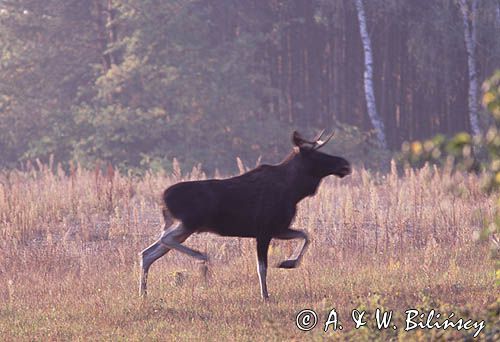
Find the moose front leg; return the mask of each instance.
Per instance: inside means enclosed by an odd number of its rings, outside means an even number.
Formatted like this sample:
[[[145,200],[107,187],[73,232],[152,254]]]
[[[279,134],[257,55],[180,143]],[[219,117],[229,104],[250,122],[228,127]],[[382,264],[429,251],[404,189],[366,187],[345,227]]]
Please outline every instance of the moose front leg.
[[[289,269],[292,268],[296,268],[300,262],[306,249],[309,244],[309,240],[308,236],[304,231],[288,229],[272,237],[279,239],[285,240],[296,239],[302,239],[302,244],[298,245],[296,249],[292,255],[289,259],[282,262],[277,266],[280,268],[285,268]]]
[[[267,300],[269,297],[267,289],[267,284],[266,279],[267,275],[268,255],[268,249],[270,244],[271,238],[266,237],[257,238],[257,265],[260,285],[261,291],[261,295],[264,300]]]

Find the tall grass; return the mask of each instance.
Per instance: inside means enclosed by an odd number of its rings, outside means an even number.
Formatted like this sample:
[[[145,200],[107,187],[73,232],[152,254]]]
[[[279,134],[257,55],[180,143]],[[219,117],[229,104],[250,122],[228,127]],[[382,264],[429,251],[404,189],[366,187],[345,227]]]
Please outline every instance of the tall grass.
[[[208,253],[210,259],[208,278],[201,276],[194,261],[173,251],[152,266],[150,274],[150,296],[146,302],[137,299],[138,253],[158,236],[162,228],[159,200],[163,188],[183,179],[202,179],[206,177],[198,167],[183,175],[178,166],[173,174],[147,174],[140,179],[119,174],[110,166],[98,165],[92,170],[72,166],[68,175],[58,166],[37,163],[22,170],[0,173],[0,303],[0,336],[9,339],[101,339],[204,339],[251,340],[320,339],[326,336],[342,338],[372,338],[373,330],[323,333],[320,327],[306,334],[294,327],[294,315],[303,308],[314,308],[323,316],[334,306],[347,321],[353,308],[382,306],[401,311],[418,306],[463,311],[477,319],[486,319],[485,309],[498,299],[493,262],[489,257],[489,243],[478,240],[479,233],[493,216],[496,200],[480,191],[480,177],[426,167],[418,171],[408,170],[399,176],[394,165],[389,175],[376,174],[361,168],[342,180],[331,177],[324,181],[317,195],[301,202],[293,226],[308,231],[313,240],[299,269],[293,271],[270,269],[268,279],[272,301],[264,305],[259,298],[255,264],[254,240],[225,238],[204,234],[193,236],[185,243]],[[288,256],[294,248],[295,242],[274,241],[270,250],[270,262],[274,264]],[[432,335],[406,333],[400,329],[388,336],[426,340]],[[346,331],[354,327],[346,322]]]

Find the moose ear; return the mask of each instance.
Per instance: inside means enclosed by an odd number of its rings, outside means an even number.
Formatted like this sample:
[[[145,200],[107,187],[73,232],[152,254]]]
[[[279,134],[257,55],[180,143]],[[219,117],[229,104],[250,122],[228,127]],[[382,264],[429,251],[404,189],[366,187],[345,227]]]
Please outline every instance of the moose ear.
[[[294,131],[292,135],[292,141],[295,146],[300,147],[306,142],[297,131]]]

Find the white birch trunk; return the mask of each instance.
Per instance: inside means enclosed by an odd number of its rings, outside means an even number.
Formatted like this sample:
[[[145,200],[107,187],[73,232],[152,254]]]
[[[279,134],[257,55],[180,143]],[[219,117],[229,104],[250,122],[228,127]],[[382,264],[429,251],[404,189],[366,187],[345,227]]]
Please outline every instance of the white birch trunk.
[[[498,28],[500,28],[500,0],[497,1],[496,10],[496,23]]]
[[[462,14],[464,27],[464,38],[467,52],[469,83],[468,101],[469,113],[469,117],[471,128],[473,135],[479,135],[480,133],[478,118],[478,84],[475,53],[477,35],[476,31],[477,23],[477,14],[478,0],[472,0],[470,8],[467,0],[459,0],[459,6]]]
[[[365,66],[364,77],[364,85],[367,108],[368,115],[375,130],[381,147],[387,148],[384,124],[377,112],[373,84],[373,62],[371,45],[371,41],[367,30],[366,19],[362,0],[354,0],[357,12],[359,23],[361,39],[363,44]]]

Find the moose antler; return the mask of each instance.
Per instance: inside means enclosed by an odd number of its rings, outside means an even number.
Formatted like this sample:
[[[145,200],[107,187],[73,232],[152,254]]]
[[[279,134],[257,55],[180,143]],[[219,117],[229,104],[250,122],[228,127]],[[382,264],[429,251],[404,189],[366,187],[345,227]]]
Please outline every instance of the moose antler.
[[[314,143],[315,143],[320,140],[323,135],[325,131],[325,129],[324,129],[313,139]]]
[[[329,135],[327,139],[323,141],[321,140],[320,139],[324,131],[324,129],[319,136],[318,140],[317,138],[314,145],[312,148],[316,150],[320,148],[325,145],[325,144],[329,142],[329,140],[333,137],[334,133],[334,131]]]
[[[320,148],[326,144],[332,137],[334,133],[332,131],[332,133],[326,140],[322,141],[321,139],[325,131],[324,128],[312,141],[304,139],[297,131],[294,131],[293,136],[293,141],[296,146],[300,146],[306,144],[311,145],[311,147],[309,148],[316,150]]]

